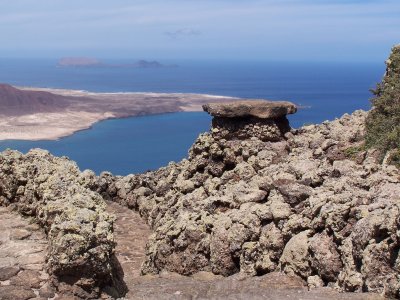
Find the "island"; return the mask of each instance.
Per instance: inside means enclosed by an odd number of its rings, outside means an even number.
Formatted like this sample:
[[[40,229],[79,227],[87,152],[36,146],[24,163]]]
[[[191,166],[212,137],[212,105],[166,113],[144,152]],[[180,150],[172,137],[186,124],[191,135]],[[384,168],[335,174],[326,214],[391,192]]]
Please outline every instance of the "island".
[[[64,57],[59,60],[56,67],[65,67],[86,68],[90,67],[103,68],[136,68],[141,69],[146,68],[144,69],[151,68],[174,68],[179,66],[175,64],[163,64],[158,61],[154,60],[150,61],[142,59],[137,61],[133,63],[106,63],[98,59],[90,57]]]
[[[53,140],[73,134],[74,132],[90,128],[93,124],[99,121],[112,118],[121,118],[166,113],[179,112],[202,111],[202,105],[212,102],[225,102],[234,100],[237,98],[197,94],[163,93],[95,93],[86,91],[27,87],[16,87],[6,84],[0,84],[0,140]]]
[[[84,67],[101,66],[101,62],[97,59],[88,57],[64,57],[59,60],[57,65],[60,67]]]

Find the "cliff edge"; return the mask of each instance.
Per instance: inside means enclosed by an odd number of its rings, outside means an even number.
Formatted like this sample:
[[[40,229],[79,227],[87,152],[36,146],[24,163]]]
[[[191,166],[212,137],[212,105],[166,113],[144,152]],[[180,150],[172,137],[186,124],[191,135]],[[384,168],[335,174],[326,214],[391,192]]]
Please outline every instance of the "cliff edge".
[[[204,271],[227,276],[238,273],[244,276],[256,276],[279,271],[302,278],[311,287],[332,287],[342,291],[379,293],[392,297],[399,297],[400,259],[398,255],[400,244],[400,175],[397,167],[380,164],[376,150],[361,150],[360,145],[364,139],[366,111],[358,111],[331,122],[308,126],[296,130],[290,129],[285,115],[296,110],[284,108],[280,114],[233,113],[227,110],[237,104],[224,104],[225,110],[211,104],[204,109],[214,115],[211,132],[200,135],[190,150],[188,159],[145,174],[116,177],[104,172],[98,179],[92,174],[93,187],[105,197],[138,211],[154,231],[147,245],[145,262],[142,267],[142,274],[157,273],[166,270],[186,275]],[[253,112],[265,108],[265,103],[247,103]]]
[[[361,146],[365,138],[365,122],[368,112],[358,111],[334,121],[295,129],[290,128],[286,115],[297,111],[294,104],[286,102],[248,101],[234,103],[212,103],[204,106],[204,110],[213,116],[211,132],[201,134],[190,149],[188,158],[153,172],[122,177],[103,172],[98,178],[91,170],[80,172],[74,163],[65,158],[55,158],[45,151],[33,150],[25,155],[15,151],[6,151],[0,154],[0,205],[12,207],[23,215],[32,217],[43,229],[48,241],[47,270],[56,292],[84,299],[98,298],[105,289],[111,295],[124,295],[127,291],[115,252],[113,217],[106,212],[106,200],[111,200],[138,212],[153,230],[146,247],[142,274],[162,274],[167,271],[187,275],[202,274],[206,272],[225,277],[236,274],[242,279],[280,272],[297,278],[310,288],[330,287],[341,291],[378,293],[390,297],[400,298],[400,259],[398,255],[400,246],[400,174],[398,168],[379,161],[379,150],[366,150]],[[148,287],[138,284],[138,290]]]

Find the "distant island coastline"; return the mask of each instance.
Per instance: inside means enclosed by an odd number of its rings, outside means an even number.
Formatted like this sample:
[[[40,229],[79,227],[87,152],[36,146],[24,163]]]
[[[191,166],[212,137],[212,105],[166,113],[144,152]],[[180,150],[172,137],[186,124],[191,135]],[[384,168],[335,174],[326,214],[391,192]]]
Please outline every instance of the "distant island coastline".
[[[238,98],[219,96],[196,94],[164,93],[134,93],[129,92],[109,93],[95,93],[86,91],[28,87],[16,87],[6,84],[0,84],[0,140],[55,140],[89,128],[96,122],[108,119],[176,112],[186,112],[201,111],[203,104],[214,102],[227,102]]]
[[[64,57],[59,60],[57,64],[58,67],[66,67],[87,68],[91,67],[104,68],[134,68],[143,69],[152,68],[156,69],[161,68],[174,68],[179,66],[175,64],[168,65],[163,64],[155,60],[151,61],[145,60],[139,60],[134,63],[124,63],[116,64],[106,63],[102,61],[95,58],[89,57]]]

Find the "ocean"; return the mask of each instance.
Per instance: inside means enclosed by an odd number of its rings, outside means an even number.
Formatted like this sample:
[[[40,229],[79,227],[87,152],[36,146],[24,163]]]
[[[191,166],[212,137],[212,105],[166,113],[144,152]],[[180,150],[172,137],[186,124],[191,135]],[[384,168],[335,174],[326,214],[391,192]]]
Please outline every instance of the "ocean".
[[[98,92],[147,92],[196,93],[229,96],[256,99],[287,100],[298,104],[301,108],[297,113],[289,118],[293,127],[330,120],[358,109],[370,109],[370,90],[383,75],[385,68],[383,63],[344,63],[248,62],[214,61],[182,61],[164,62],[180,65],[176,68],[142,69],[118,68],[56,68],[56,60],[0,59],[0,82],[23,86],[74,89]],[[78,132],[68,137],[55,141],[0,141],[0,151],[10,148],[25,152],[34,147],[43,148],[58,156],[67,156],[76,161],[81,169],[91,169],[98,173],[108,171],[118,175],[143,172],[156,169],[167,164],[171,161],[178,161],[187,156],[188,149],[198,135],[209,129],[211,120],[206,113],[174,113],[103,121],[96,124],[90,129]],[[120,64],[127,61],[112,61]]]

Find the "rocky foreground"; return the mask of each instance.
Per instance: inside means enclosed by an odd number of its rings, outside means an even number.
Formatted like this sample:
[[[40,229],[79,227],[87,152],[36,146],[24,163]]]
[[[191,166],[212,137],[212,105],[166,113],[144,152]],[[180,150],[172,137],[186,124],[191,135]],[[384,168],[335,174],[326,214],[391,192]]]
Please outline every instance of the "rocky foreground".
[[[191,298],[222,298],[297,299],[350,299],[359,295],[362,300],[379,294],[400,299],[400,259],[398,255],[400,244],[400,174],[397,168],[379,162],[375,150],[364,150],[362,145],[366,112],[358,111],[334,121],[292,130],[285,116],[296,111],[295,105],[286,102],[273,104],[242,102],[234,104],[209,104],[203,108],[214,116],[212,129],[198,138],[190,150],[188,159],[145,174],[118,177],[106,172],[97,177],[90,171],[79,172],[75,164],[64,158],[55,158],[45,152],[34,150],[25,155],[12,151],[3,152],[0,156],[0,204],[17,210],[23,215],[32,216],[45,231],[49,245],[46,270],[57,293],[95,299],[106,292],[115,297],[126,295],[128,299],[155,299],[162,294],[172,299]],[[125,239],[119,238],[121,227],[113,234],[115,223],[104,199],[138,212],[152,230],[146,246],[141,271],[145,276],[134,275],[122,264],[125,277],[121,271],[121,259],[124,253],[129,257],[130,246],[114,251],[126,241],[141,238],[127,234]],[[358,292],[354,294],[339,294],[333,291]],[[118,224],[120,213],[115,209]]]

